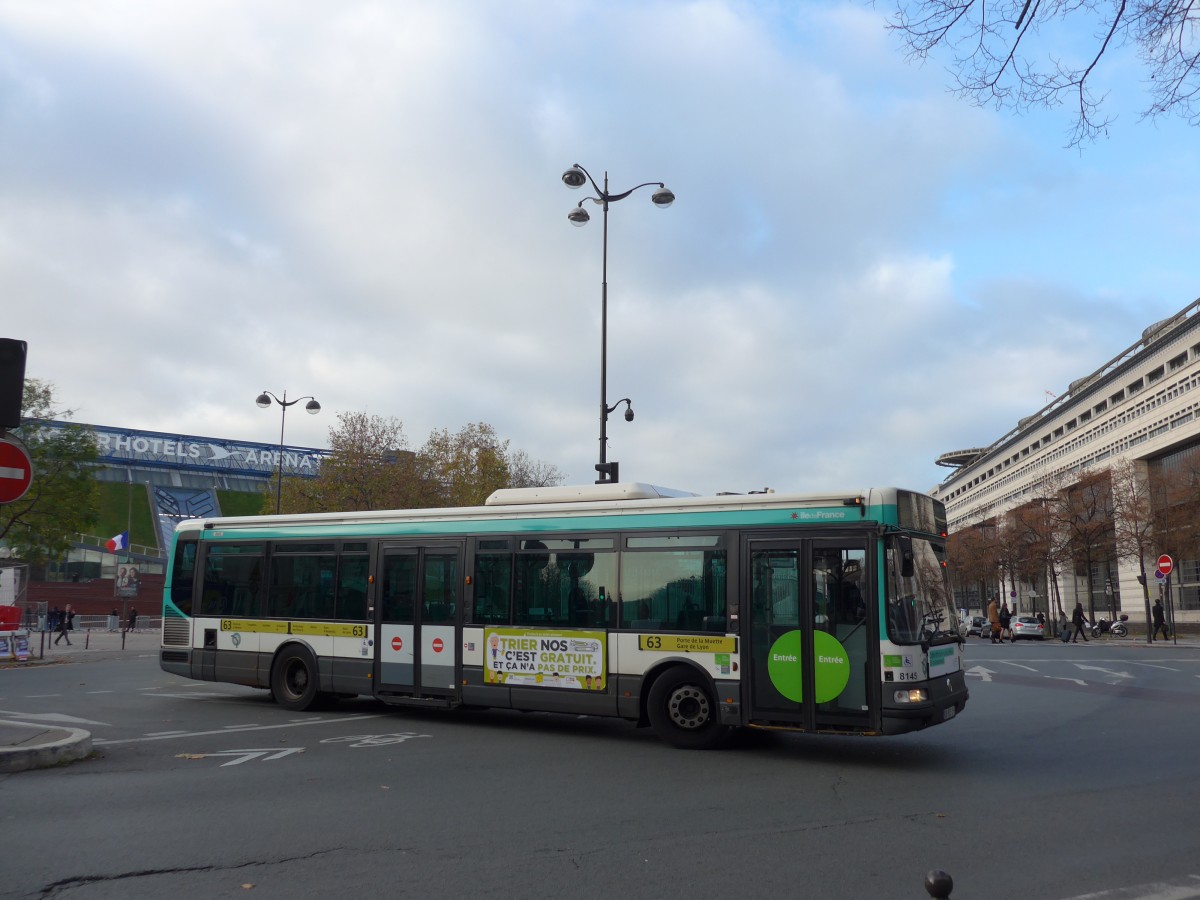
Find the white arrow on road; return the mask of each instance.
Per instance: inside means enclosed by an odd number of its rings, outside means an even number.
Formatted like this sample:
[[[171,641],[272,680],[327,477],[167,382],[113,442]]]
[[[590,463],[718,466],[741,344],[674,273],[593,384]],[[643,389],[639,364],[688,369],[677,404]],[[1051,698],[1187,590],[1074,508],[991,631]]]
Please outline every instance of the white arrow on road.
[[[189,758],[200,758],[224,756],[232,756],[237,757],[224,764],[220,767],[236,765],[252,760],[259,759],[265,762],[279,759],[292,754],[303,752],[304,748],[288,748],[283,750],[271,749],[253,749],[231,750],[200,754],[183,754]]]
[[[1047,675],[1046,678],[1054,680],[1064,680],[1073,682],[1081,686],[1087,686],[1087,684],[1084,680],[1080,679],[1066,677],[1052,676]]]
[[[997,673],[992,670],[987,669],[981,666],[975,666],[965,671],[965,675],[978,677],[984,682],[990,682],[993,675]]]
[[[1125,672],[1119,672],[1096,666],[1075,663],[1075,665],[1082,670],[1086,670],[1099,671],[1115,678],[1133,678],[1132,674]]]

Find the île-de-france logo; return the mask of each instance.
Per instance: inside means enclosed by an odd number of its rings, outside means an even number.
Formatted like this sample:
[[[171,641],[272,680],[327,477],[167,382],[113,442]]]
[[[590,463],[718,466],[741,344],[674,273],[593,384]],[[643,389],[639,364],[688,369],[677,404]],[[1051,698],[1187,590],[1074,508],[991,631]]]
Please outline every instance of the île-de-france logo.
[[[235,648],[239,647],[242,639],[240,633],[235,632],[231,636],[231,640]]]

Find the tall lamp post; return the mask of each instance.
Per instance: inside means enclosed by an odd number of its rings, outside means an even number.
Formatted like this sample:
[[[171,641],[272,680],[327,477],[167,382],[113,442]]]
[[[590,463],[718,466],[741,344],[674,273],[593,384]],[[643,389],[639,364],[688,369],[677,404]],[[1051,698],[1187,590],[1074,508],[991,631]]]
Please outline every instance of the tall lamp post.
[[[276,513],[280,514],[281,504],[281,493],[284,439],[284,431],[287,408],[303,400],[309,400],[304,409],[311,415],[317,414],[321,408],[320,404],[311,396],[306,396],[288,401],[286,389],[281,400],[269,391],[262,392],[256,399],[256,404],[261,408],[269,408],[273,402],[281,406],[281,430],[280,434],[277,479]]]
[[[623,199],[642,187],[652,186],[657,188],[650,197],[655,206],[666,209],[675,201],[675,195],[661,182],[646,182],[621,193],[610,193],[608,189],[608,172],[604,173],[603,190],[582,166],[575,164],[561,175],[567,188],[576,189],[589,183],[597,195],[583,198],[568,214],[568,221],[577,226],[584,226],[591,218],[583,205],[588,201],[602,206],[603,222],[602,298],[600,386],[600,430],[599,463],[594,467],[598,473],[596,484],[618,482],[618,461],[607,462],[606,453],[608,416],[623,403],[627,406],[624,416],[627,421],[632,421],[634,417],[630,398],[623,398],[610,406],[607,402],[606,380],[607,376],[607,266],[608,244],[608,213],[610,204]]]

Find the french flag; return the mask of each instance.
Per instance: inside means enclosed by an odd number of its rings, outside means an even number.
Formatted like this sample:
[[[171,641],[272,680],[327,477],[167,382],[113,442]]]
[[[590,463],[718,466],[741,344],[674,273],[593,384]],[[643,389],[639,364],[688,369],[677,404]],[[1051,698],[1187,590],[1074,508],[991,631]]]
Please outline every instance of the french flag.
[[[129,549],[129,536],[128,532],[123,532],[106,541],[107,550],[111,553]]]

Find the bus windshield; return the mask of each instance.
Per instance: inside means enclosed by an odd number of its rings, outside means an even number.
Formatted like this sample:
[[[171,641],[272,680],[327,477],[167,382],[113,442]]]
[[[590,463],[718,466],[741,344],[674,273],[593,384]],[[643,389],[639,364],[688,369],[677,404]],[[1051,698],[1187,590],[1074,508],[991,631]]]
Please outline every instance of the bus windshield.
[[[945,558],[945,545],[936,545],[924,538],[897,536],[888,545],[887,581],[888,631],[890,639],[899,644],[930,642],[939,643],[960,639],[957,627],[957,614],[953,608],[943,565]]]

